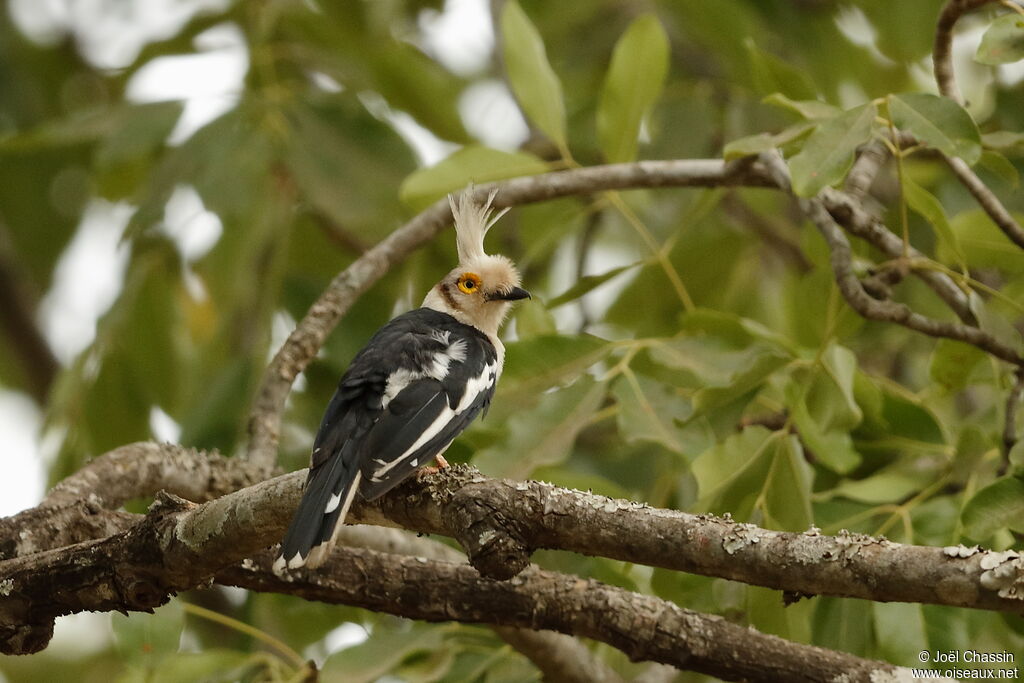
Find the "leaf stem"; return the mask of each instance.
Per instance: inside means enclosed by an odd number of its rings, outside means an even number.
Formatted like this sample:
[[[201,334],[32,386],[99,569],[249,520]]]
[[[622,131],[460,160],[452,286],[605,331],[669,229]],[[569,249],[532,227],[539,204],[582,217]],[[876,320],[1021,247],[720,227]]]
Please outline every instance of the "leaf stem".
[[[185,612],[203,618],[252,637],[266,644],[287,657],[299,670],[308,667],[306,660],[296,651],[282,641],[259,629],[228,616],[202,607],[194,604],[182,601]]]

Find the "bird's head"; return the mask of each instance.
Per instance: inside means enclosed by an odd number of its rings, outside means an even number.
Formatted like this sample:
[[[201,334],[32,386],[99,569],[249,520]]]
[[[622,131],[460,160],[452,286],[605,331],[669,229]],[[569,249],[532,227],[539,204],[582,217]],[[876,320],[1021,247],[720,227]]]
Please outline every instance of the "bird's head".
[[[459,260],[458,266],[447,274],[428,295],[424,305],[450,314],[461,322],[474,326],[494,338],[513,301],[531,297],[520,285],[520,275],[511,261],[506,257],[499,255],[489,255],[484,252],[483,243],[485,234],[506,211],[494,215],[491,206],[495,193],[491,194],[483,205],[474,202],[471,189],[461,194],[457,202],[449,196],[455,223]]]

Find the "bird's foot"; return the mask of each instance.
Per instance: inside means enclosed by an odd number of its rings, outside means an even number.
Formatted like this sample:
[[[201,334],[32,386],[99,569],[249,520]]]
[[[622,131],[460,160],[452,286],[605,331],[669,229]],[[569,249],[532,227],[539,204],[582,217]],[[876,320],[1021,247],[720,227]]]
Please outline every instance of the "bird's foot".
[[[438,455],[434,457],[438,466],[425,466],[416,471],[416,475],[417,479],[421,479],[424,477],[435,474],[442,470],[449,468],[450,466],[446,459],[442,455]]]

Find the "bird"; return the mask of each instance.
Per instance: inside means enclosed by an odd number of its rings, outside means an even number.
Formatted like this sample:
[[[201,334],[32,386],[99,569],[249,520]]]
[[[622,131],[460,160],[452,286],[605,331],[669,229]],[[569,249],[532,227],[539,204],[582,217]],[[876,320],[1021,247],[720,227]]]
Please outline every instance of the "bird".
[[[304,566],[314,570],[326,561],[336,543],[337,535],[356,494],[374,501],[435,458],[441,468],[448,466],[442,456],[455,437],[489,406],[504,365],[505,348],[497,333],[513,302],[530,297],[512,260],[484,252],[484,236],[508,209],[493,213],[494,190],[482,204],[474,200],[472,185],[456,199],[448,195],[456,232],[458,264],[427,293],[421,307],[397,316],[381,327],[351,361],[326,409],[313,444],[310,467],[301,501],[284,537],[272,570],[279,575]]]

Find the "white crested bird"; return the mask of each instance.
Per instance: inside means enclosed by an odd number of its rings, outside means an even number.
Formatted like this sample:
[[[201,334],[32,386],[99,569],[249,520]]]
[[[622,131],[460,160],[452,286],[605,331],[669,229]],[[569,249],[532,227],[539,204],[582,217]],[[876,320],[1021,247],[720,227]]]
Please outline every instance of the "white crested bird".
[[[459,262],[426,296],[421,307],[398,316],[382,327],[353,359],[327,407],[314,442],[310,468],[302,499],[285,536],[273,571],[321,566],[330,554],[340,528],[357,492],[368,501],[379,497],[435,458],[444,467],[443,453],[451,443],[489,405],[503,367],[505,349],[497,333],[513,301],[529,297],[512,262],[504,256],[485,254],[483,243],[486,232],[505,212],[492,215],[493,192],[482,206],[466,190],[456,202],[449,197],[455,224]]]

